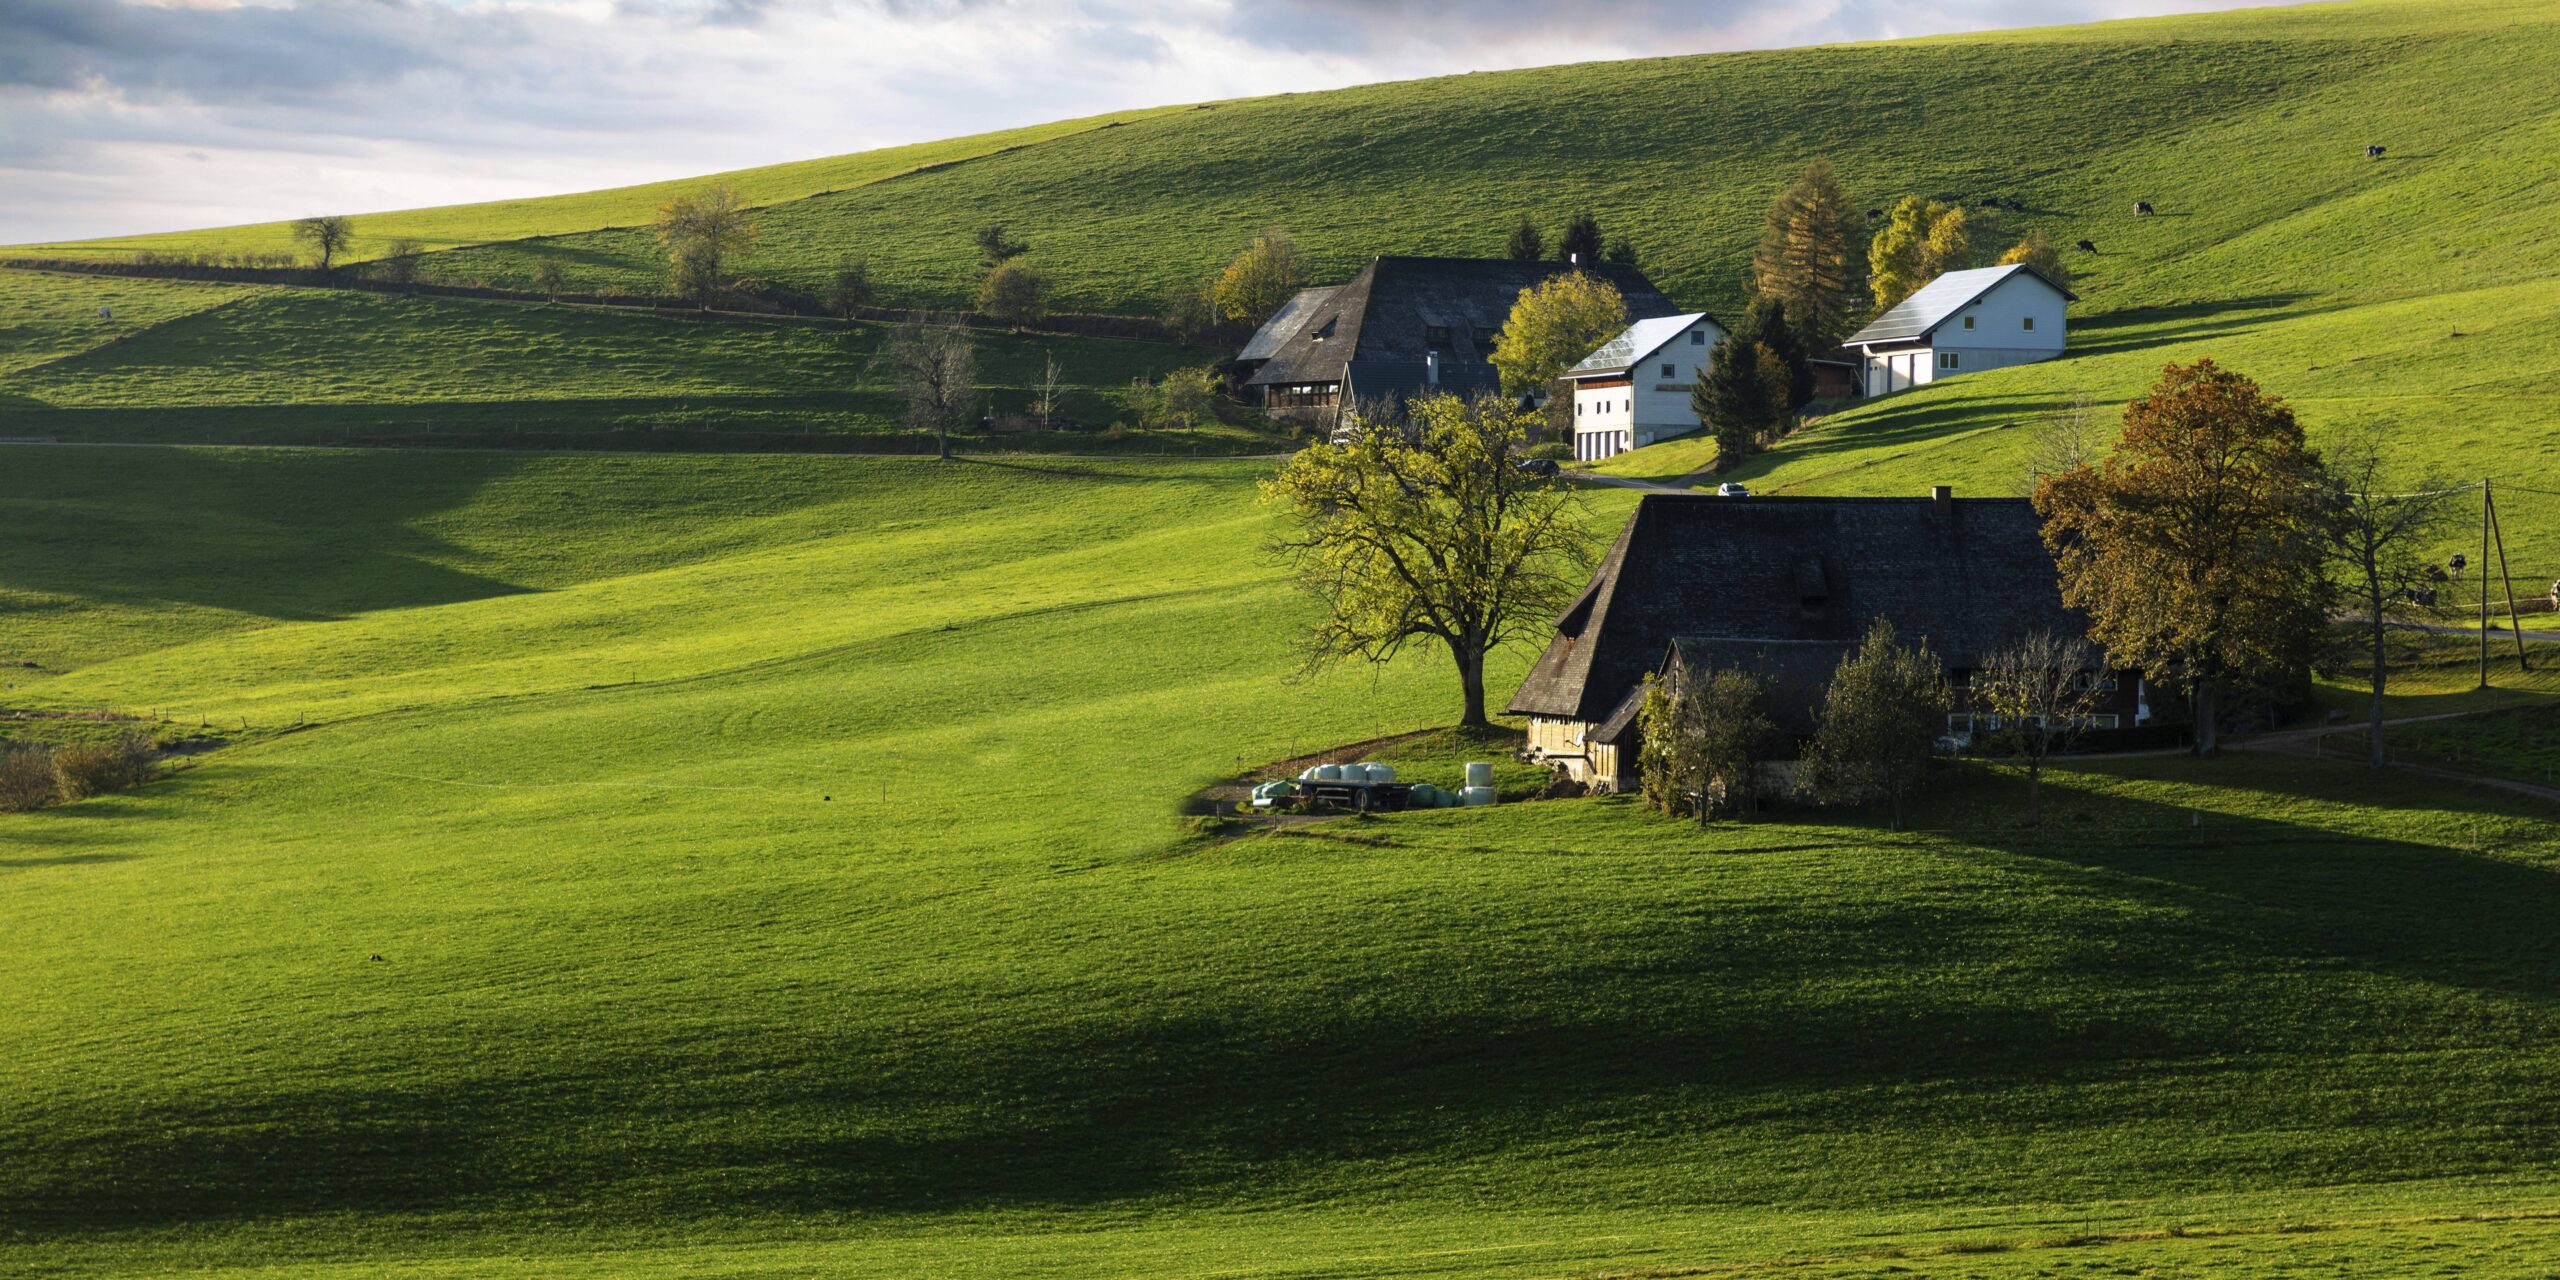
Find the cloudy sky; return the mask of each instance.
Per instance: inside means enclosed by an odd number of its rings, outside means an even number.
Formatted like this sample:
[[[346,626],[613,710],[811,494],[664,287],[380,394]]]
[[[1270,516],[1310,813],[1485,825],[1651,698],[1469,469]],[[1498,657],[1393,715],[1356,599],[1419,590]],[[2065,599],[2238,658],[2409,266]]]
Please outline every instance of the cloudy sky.
[[[206,226],[327,212],[361,212],[584,189],[829,154],[1139,106],[1566,61],[1817,43],[2233,7],[2252,0],[1528,0],[552,0],[0,0],[0,243]]]

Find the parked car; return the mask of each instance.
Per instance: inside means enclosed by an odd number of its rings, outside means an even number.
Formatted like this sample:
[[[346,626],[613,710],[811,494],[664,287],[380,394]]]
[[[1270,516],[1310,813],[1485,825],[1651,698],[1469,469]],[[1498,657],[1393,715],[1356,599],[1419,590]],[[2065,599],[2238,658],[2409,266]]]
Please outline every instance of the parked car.
[[[1724,482],[1719,485],[1717,491],[1718,496],[1727,497],[1745,497],[1750,496],[1750,492],[1745,485],[1733,482]]]
[[[1551,478],[1559,474],[1559,464],[1552,458],[1527,458],[1519,462],[1519,469],[1529,475],[1542,478]]]

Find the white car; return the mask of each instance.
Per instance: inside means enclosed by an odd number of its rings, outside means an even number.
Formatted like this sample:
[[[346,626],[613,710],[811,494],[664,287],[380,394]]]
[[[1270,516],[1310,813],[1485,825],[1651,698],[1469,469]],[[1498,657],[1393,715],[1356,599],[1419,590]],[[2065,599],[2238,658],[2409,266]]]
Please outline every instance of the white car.
[[[1719,485],[1717,491],[1718,496],[1727,497],[1745,497],[1750,496],[1750,492],[1744,484],[1730,482],[1726,482]]]

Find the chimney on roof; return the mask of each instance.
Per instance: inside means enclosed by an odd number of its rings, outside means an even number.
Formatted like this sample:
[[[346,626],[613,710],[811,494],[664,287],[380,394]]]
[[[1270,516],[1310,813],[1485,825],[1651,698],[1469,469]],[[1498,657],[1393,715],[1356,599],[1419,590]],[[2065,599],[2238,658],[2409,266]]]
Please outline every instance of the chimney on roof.
[[[1426,382],[1430,385],[1437,386],[1440,382],[1440,376],[1439,355],[1437,351],[1427,351],[1426,356]]]
[[[1568,265],[1579,266],[1579,252],[1568,253]]]
[[[1953,498],[1951,485],[1933,485],[1930,494],[1935,512],[1942,518],[1951,514]]]

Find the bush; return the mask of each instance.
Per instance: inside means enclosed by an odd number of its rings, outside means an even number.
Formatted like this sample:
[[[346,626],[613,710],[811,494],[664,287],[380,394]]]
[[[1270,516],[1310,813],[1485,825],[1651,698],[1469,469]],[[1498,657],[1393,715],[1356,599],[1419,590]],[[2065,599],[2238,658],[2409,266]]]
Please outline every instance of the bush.
[[[1575,457],[1573,445],[1567,441],[1550,440],[1530,447],[1524,451],[1525,457],[1532,459],[1542,459],[1555,461],[1560,463],[1573,461]]]
[[[109,744],[72,744],[56,748],[52,754],[52,772],[57,796],[65,803],[135,786],[152,779],[156,754],[149,737],[135,732]]]
[[[0,812],[25,812],[39,808],[55,799],[56,785],[50,753],[40,748],[0,745]]]

